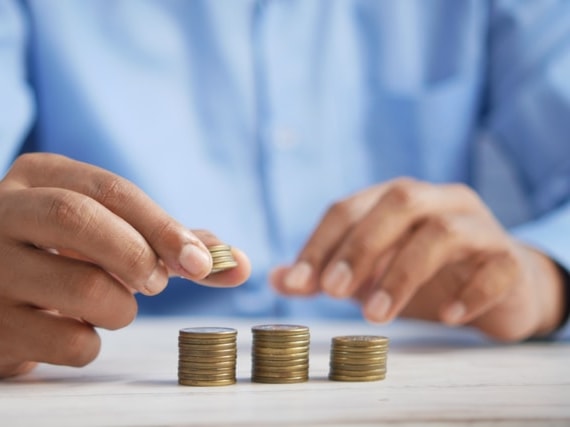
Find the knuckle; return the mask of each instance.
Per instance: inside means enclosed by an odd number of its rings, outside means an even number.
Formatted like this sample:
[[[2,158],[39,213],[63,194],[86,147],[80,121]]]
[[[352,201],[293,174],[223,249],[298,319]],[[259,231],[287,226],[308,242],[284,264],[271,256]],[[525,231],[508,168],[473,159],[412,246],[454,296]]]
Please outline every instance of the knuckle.
[[[160,242],[160,246],[171,247],[181,247],[185,243],[184,238],[188,233],[181,233],[179,225],[174,221],[169,218],[157,222],[153,229],[149,235],[149,242]]]
[[[386,201],[402,209],[411,210],[419,207],[421,200],[418,181],[408,178],[401,178],[394,181],[384,197]]]
[[[407,269],[400,268],[392,272],[393,276],[393,282],[397,288],[403,290],[407,290],[412,286],[413,282],[413,276]]]
[[[498,281],[490,279],[484,280],[479,280],[474,290],[475,298],[482,303],[489,302],[495,299],[501,292],[502,287]]]
[[[95,187],[93,193],[93,197],[101,202],[104,206],[113,206],[124,202],[125,199],[129,199],[129,196],[132,192],[131,186],[127,181],[120,177],[112,174],[110,174],[103,179],[94,183]]]
[[[134,281],[146,283],[156,265],[157,260],[155,255],[151,248],[144,242],[137,241],[130,244],[125,245],[121,258],[122,267],[125,274],[133,278]]]
[[[36,153],[32,152],[30,153],[24,153],[20,155],[16,158],[12,164],[11,168],[11,172],[18,174],[21,172],[38,170],[42,170],[43,166],[45,166],[46,162],[60,162],[66,157],[61,155],[53,153]]]
[[[378,241],[374,234],[366,234],[366,235],[351,239],[346,244],[348,251],[346,251],[352,255],[347,258],[358,258],[365,257],[369,258],[371,255],[376,253],[378,249]]]
[[[430,218],[427,222],[427,226],[429,229],[430,233],[441,238],[445,238],[450,237],[456,235],[457,231],[457,226],[455,222],[452,217],[443,215],[438,215]]]
[[[41,158],[42,155],[38,153],[25,153],[18,156],[14,161],[12,166],[12,170],[16,171],[22,169],[28,169],[37,166],[38,162]]]
[[[78,200],[73,193],[57,194],[52,200],[48,208],[46,217],[48,221],[53,223],[57,226],[65,229],[77,234],[79,234],[88,227],[95,217],[96,213],[89,205],[88,199]]]
[[[348,201],[337,201],[330,206],[325,216],[329,217],[335,221],[333,222],[342,223],[349,223],[352,216],[352,212],[351,205]]]
[[[65,352],[62,362],[69,366],[82,367],[93,361],[99,353],[101,343],[98,334],[91,328],[87,326],[79,326],[70,331],[69,333],[65,338],[64,346]]]
[[[509,272],[516,272],[519,268],[519,260],[513,252],[512,250],[504,249],[500,251],[495,255],[495,260],[499,265],[502,270]]]
[[[471,207],[476,206],[480,204],[480,198],[478,194],[474,189],[467,185],[463,183],[454,183],[449,185],[450,190],[451,189],[460,197],[464,204]]]
[[[101,270],[95,267],[93,267],[82,273],[82,276],[79,281],[73,282],[81,284],[75,287],[78,294],[78,298],[79,304],[83,307],[96,307],[106,302],[110,295],[110,288],[106,274]]]
[[[77,302],[82,317],[89,319],[93,319],[96,324],[111,330],[119,329],[128,325],[135,319],[138,309],[135,298],[123,285],[112,281],[106,273],[95,267],[90,269],[84,274],[79,282],[82,286],[76,286],[78,295]]]

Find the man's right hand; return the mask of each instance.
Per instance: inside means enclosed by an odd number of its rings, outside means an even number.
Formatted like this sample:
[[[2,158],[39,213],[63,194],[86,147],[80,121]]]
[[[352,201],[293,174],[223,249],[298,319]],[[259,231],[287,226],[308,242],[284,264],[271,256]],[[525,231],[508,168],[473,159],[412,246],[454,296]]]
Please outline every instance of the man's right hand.
[[[211,286],[233,287],[245,281],[250,271],[249,260],[240,250],[233,249],[239,267],[209,277],[212,261],[206,246],[221,243],[216,237],[205,231],[192,232],[171,218],[137,187],[128,181],[105,170],[58,155],[48,154],[26,154],[18,158],[0,184],[0,378],[27,372],[38,362],[76,366],[82,366],[93,360],[99,352],[100,340],[94,328],[118,329],[127,325],[136,317],[137,307],[133,293],[158,294],[165,288],[169,275],[177,275]]]

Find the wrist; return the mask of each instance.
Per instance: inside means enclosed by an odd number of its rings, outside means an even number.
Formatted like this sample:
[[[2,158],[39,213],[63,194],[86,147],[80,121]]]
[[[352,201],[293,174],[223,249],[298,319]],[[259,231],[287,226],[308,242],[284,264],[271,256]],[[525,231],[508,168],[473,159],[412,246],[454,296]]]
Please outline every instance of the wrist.
[[[552,334],[564,324],[568,314],[567,293],[566,272],[558,263],[544,254],[535,250],[531,250],[534,254],[537,261],[535,273],[532,279],[536,288],[536,294],[540,313],[538,325],[533,335],[536,337],[544,337]]]

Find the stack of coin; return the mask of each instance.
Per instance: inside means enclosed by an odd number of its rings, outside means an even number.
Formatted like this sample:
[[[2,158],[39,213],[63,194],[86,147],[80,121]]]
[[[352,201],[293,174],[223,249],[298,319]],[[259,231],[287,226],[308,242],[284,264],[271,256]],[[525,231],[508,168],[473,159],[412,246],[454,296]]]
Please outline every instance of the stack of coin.
[[[295,325],[260,325],[252,327],[253,338],[252,347],[252,382],[279,384],[305,382],[309,377],[309,350],[310,336],[308,327]]]
[[[182,328],[179,333],[179,355],[178,374],[179,384],[193,386],[218,386],[234,384],[236,380],[237,336],[237,330],[230,328],[206,327]]]
[[[231,246],[223,244],[207,247],[212,257],[213,264],[211,274],[221,272],[235,267],[238,265],[233,256],[231,250]]]
[[[384,379],[386,374],[386,365],[389,340],[386,337],[362,335],[364,336],[341,336],[333,338],[331,346],[329,379],[337,381],[374,381]]]

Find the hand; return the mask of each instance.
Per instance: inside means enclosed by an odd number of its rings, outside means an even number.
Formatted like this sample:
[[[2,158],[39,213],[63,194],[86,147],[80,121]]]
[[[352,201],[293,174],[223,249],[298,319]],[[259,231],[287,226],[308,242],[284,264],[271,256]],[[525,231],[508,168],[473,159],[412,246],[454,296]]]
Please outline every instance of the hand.
[[[398,315],[441,321],[451,325],[471,324],[495,339],[511,341],[548,333],[553,330],[561,319],[563,308],[562,282],[554,263],[542,253],[526,247],[509,236],[474,192],[463,185],[433,185],[408,179],[400,179],[368,189],[334,205],[326,214],[303,249],[293,267],[279,267],[272,273],[271,280],[278,291],[288,295],[310,295],[321,291],[338,298],[352,297],[361,302],[364,316],[374,322],[388,322]]]
[[[0,185],[0,378],[29,371],[36,362],[80,366],[92,361],[99,352],[100,341],[94,327],[113,329],[124,327],[134,319],[137,309],[133,292],[155,295],[164,289],[169,275],[177,275],[211,286],[237,286],[249,276],[249,263],[242,251],[233,250],[239,267],[208,277],[213,262],[205,246],[221,243],[216,237],[204,231],[192,232],[173,220],[133,184],[107,171],[57,155],[45,154],[27,154],[18,158]]]

